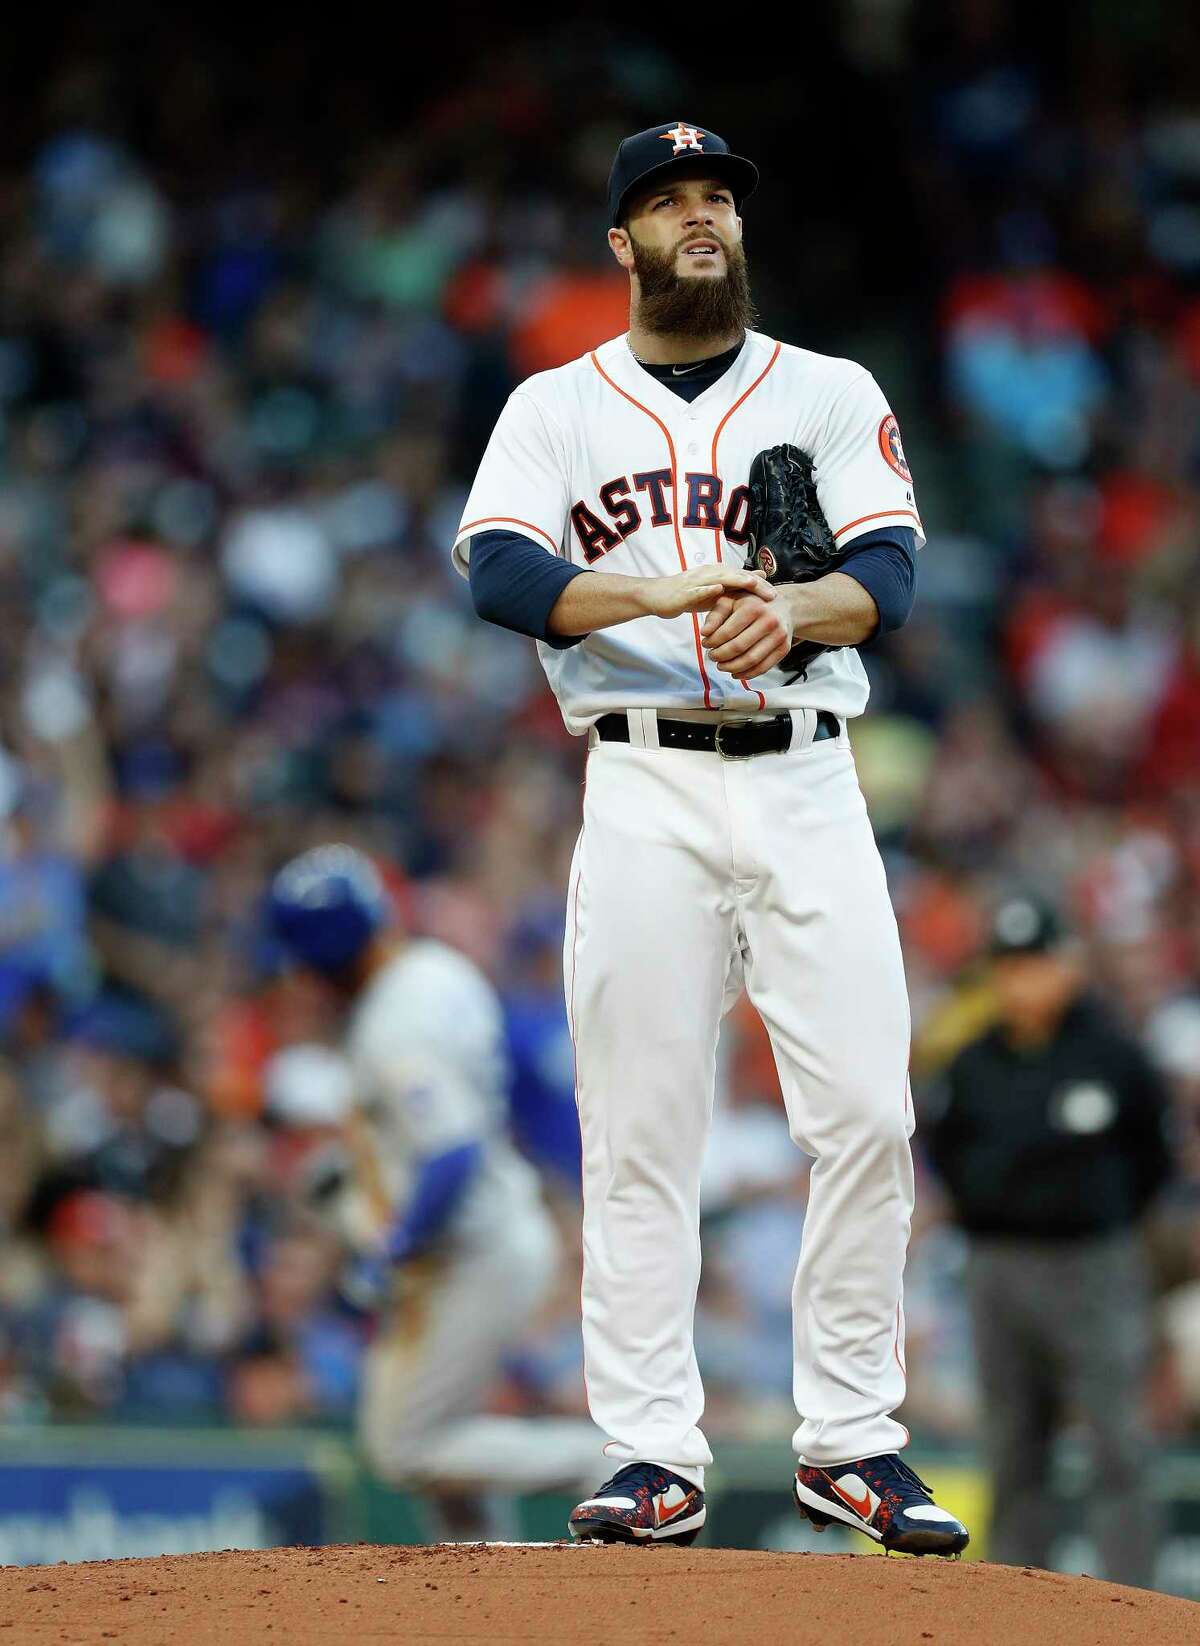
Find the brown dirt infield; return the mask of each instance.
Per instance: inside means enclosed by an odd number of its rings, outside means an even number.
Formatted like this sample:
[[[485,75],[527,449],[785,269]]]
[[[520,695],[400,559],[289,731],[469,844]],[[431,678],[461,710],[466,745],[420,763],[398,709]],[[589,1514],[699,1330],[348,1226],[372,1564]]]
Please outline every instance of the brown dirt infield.
[[[886,1640],[889,1646],[1042,1646],[1193,1645],[1200,1640],[1200,1604],[1094,1580],[984,1564],[846,1555],[659,1548],[464,1545],[423,1548],[359,1546],[190,1555],[32,1568],[0,1568],[0,1643],[121,1641],[122,1646],[239,1646],[273,1641],[288,1646],[394,1641],[408,1646],[534,1642],[555,1646],[602,1641],[691,1643],[696,1646]]]

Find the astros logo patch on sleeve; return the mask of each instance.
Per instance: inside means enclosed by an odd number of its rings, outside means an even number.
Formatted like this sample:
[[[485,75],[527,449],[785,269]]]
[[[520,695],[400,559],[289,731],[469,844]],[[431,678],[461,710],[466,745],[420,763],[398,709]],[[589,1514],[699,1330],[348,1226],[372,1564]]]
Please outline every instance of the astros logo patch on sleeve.
[[[878,438],[881,452],[889,467],[907,482],[911,482],[911,473],[906,461],[897,421],[894,415],[889,412],[880,423]]]

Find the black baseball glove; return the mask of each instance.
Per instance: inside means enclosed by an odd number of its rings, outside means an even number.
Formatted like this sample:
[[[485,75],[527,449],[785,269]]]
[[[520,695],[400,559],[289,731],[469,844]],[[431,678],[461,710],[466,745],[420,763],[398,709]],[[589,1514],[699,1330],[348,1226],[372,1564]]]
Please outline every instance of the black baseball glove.
[[[795,445],[783,444],[759,452],[752,462],[749,478],[750,504],[748,523],[750,546],[744,568],[757,570],[771,584],[809,582],[834,569],[840,557],[818,500],[811,459]],[[829,648],[819,642],[800,640],[777,665],[795,678],[802,677],[812,659]]]

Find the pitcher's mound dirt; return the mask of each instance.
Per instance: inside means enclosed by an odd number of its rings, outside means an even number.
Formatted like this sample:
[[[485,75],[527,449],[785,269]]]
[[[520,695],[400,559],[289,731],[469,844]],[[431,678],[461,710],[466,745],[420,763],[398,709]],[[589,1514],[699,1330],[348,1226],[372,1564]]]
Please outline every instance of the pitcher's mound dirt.
[[[465,1545],[418,1548],[363,1546],[226,1553],[0,1570],[0,1643],[119,1641],[124,1646],[237,1646],[275,1642],[280,1646],[395,1641],[409,1646],[533,1642],[564,1646],[608,1640],[701,1646],[883,1640],[890,1646],[1042,1646],[1193,1645],[1200,1640],[1200,1605],[1085,1578],[980,1564],[844,1555],[607,1547]]]

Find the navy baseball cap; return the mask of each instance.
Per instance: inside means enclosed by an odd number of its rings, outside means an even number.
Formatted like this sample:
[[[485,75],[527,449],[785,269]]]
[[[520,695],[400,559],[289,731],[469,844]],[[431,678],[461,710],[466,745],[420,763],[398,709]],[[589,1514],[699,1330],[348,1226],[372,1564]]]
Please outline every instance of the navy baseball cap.
[[[710,130],[678,121],[654,127],[625,138],[618,147],[609,178],[608,201],[611,222],[614,227],[619,225],[626,198],[635,187],[642,187],[685,163],[693,163],[702,158],[711,162],[707,169],[730,184],[737,206],[754,191],[759,179],[758,169],[752,162],[731,152],[725,140]]]

